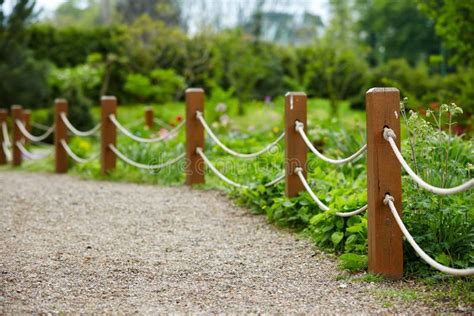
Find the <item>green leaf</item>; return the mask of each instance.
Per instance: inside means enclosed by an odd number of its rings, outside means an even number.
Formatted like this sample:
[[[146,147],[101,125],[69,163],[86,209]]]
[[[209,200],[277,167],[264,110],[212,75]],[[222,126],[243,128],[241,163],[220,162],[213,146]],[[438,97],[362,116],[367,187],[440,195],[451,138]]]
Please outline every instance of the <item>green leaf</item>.
[[[444,265],[449,265],[451,261],[451,258],[447,255],[444,253],[439,253],[435,258],[436,261]]]
[[[340,243],[344,236],[345,235],[341,232],[334,232],[331,236],[331,241],[333,242],[334,246],[336,246]]]

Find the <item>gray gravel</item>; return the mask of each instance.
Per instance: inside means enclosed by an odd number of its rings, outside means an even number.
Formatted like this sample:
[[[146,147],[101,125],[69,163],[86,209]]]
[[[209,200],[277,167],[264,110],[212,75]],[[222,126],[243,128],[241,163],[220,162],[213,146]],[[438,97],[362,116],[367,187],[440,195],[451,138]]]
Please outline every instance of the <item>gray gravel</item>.
[[[250,215],[248,211],[233,205],[222,193],[194,190],[184,187],[172,188],[118,183],[86,181],[67,176],[13,172],[0,172],[0,286],[0,313],[63,312],[117,312],[121,313],[188,312],[270,312],[351,313],[399,312],[420,313],[436,312],[436,307],[417,301],[408,301],[394,297],[381,300],[378,294],[412,286],[405,283],[378,283],[356,282],[351,279],[336,280],[341,273],[334,258],[318,251],[307,240],[299,240],[296,235],[267,224],[264,217]]]

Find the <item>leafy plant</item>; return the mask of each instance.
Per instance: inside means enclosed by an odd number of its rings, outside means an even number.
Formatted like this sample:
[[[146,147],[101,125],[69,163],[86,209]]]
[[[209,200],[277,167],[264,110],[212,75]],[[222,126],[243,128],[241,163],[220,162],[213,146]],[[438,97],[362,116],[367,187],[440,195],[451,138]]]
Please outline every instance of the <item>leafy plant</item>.
[[[177,97],[181,92],[184,87],[184,80],[181,76],[177,75],[173,69],[155,69],[147,76],[140,74],[128,74],[124,88],[124,89],[132,94],[142,101],[149,101],[161,103],[171,101]]]

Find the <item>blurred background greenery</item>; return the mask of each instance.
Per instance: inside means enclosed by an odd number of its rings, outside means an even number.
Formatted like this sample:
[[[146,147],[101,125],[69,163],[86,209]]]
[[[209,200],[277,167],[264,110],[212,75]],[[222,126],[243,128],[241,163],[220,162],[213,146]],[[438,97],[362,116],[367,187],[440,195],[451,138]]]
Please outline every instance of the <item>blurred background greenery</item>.
[[[460,131],[468,130],[474,106],[474,2],[442,0],[329,0],[317,1],[259,0],[255,1],[233,0],[220,1],[198,0],[61,0],[54,11],[43,13],[33,0],[0,0],[0,108],[20,103],[27,108],[50,107],[54,98],[65,97],[73,104],[77,127],[91,127],[89,108],[97,103],[100,95],[116,95],[122,103],[160,103],[183,100],[184,87],[203,87],[209,95],[235,98],[241,115],[250,100],[270,100],[291,90],[303,90],[310,96],[328,99],[333,114],[337,114],[342,100],[348,101],[352,108],[363,109],[365,91],[372,86],[395,86],[410,99],[410,106],[414,109],[455,102],[465,110]],[[308,10],[308,2],[319,10]]]

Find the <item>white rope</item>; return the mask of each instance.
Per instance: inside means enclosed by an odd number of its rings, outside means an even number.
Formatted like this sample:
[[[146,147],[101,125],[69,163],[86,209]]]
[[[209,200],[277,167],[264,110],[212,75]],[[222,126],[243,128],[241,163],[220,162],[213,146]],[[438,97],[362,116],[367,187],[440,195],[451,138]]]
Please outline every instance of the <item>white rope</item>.
[[[2,146],[6,159],[8,162],[12,160],[12,154],[9,149],[9,146],[4,142],[2,142]]]
[[[98,158],[100,154],[95,154],[88,158],[82,158],[76,155],[68,145],[66,141],[63,139],[61,139],[60,142],[62,146],[69,156],[78,163],[83,164],[88,163]]]
[[[137,168],[141,169],[150,170],[161,169],[171,165],[177,162],[183,158],[185,157],[185,153],[181,154],[175,158],[172,159],[162,164],[153,165],[149,165],[136,162],[132,160],[127,157],[117,149],[114,145],[110,144],[109,143],[109,148],[122,160],[127,163]]]
[[[42,124],[36,123],[32,123],[32,126],[38,129],[45,131],[49,130],[50,127],[47,126]]]
[[[219,171],[212,163],[203,152],[202,148],[198,147],[197,149],[196,147],[196,153],[199,154],[212,171],[222,180],[230,185],[231,185],[238,188],[247,188],[245,189],[251,188],[247,185],[239,184],[228,178]],[[266,187],[269,187],[274,185],[280,182],[284,179],[285,175],[284,174],[277,177],[273,180],[263,185]]]
[[[36,160],[45,158],[51,155],[52,153],[51,151],[47,153],[41,154],[36,154],[28,151],[21,142],[16,142],[16,145],[25,158],[32,160]]]
[[[303,174],[303,169],[300,167],[296,167],[295,171],[306,190],[319,207],[324,211],[328,211],[331,209],[321,201],[310,187]],[[362,207],[353,211],[349,212],[336,212],[336,215],[342,217],[349,217],[355,215],[357,215],[367,210],[367,204]]]
[[[98,132],[99,128],[100,130],[101,125],[100,123],[91,129],[87,131],[80,131],[74,127],[70,121],[69,121],[67,116],[65,112],[61,112],[60,115],[61,120],[63,121],[66,126],[74,135],[82,137],[85,137],[93,135]]]
[[[277,177],[273,180],[263,185],[266,187],[270,187],[277,184],[281,182],[285,179],[285,175],[283,172],[283,174]]]
[[[16,120],[16,123],[20,130],[23,135],[31,141],[34,142],[40,142],[44,140],[53,133],[54,129],[54,125],[49,128],[44,134],[39,136],[35,136],[28,132],[28,131],[24,125],[20,120]]]
[[[304,131],[304,125],[302,122],[296,121],[296,131],[300,134],[308,148],[318,157],[324,161],[325,161],[329,163],[338,165],[341,164],[347,163],[354,160],[364,153],[367,149],[367,144],[364,144],[360,149],[350,156],[346,158],[338,159],[332,159],[327,157],[317,150],[313,145],[309,139]]]
[[[154,123],[155,123],[164,128],[168,128],[167,129],[171,128],[171,125],[170,125],[166,123],[162,120],[158,118],[155,118],[153,119]]]
[[[143,124],[143,119],[137,119],[131,123],[127,124],[127,128],[133,128],[135,127]]]
[[[139,137],[133,134],[120,123],[115,116],[116,115],[111,114],[109,117],[112,122],[123,134],[132,139],[138,142],[146,143],[150,143],[159,142],[167,139],[174,135],[180,128],[184,125],[185,121],[183,121],[174,128],[175,129],[170,130],[169,134],[165,136],[161,136],[156,138],[145,138]]]
[[[10,148],[11,144],[9,137],[7,124],[6,122],[2,122],[2,127],[3,141],[8,148],[9,146]]]
[[[394,198],[390,195],[386,193],[384,200],[383,199],[384,204],[389,206],[390,210],[402,232],[405,237],[410,244],[421,258],[427,263],[434,268],[442,272],[453,275],[460,276],[466,276],[474,274],[474,268],[459,269],[447,267],[437,262],[424,252],[419,246],[408,231],[406,227],[400,217],[398,213],[394,204]]]
[[[218,145],[226,152],[236,157],[243,158],[254,158],[261,155],[266,152],[270,150],[278,143],[282,140],[286,133],[283,133],[274,141],[259,151],[254,153],[247,154],[239,153],[229,148],[220,141],[206,122],[203,116],[202,112],[197,111],[196,116],[203,126],[209,135],[214,141]]]
[[[395,142],[396,136],[393,130],[388,128],[384,128],[383,137],[389,142],[394,153],[402,166],[415,182],[428,191],[434,193],[441,195],[448,195],[458,193],[469,189],[474,187],[474,179],[470,179],[470,180],[458,186],[450,188],[442,188],[436,187],[427,183],[422,179],[415,173],[404,159]]]

